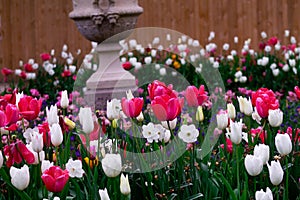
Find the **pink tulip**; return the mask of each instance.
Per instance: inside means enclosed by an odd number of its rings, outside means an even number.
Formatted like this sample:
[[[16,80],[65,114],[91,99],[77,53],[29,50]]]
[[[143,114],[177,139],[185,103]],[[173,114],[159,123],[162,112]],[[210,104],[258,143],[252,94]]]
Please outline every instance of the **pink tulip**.
[[[65,186],[68,181],[69,177],[69,174],[67,170],[63,170],[59,167],[57,166],[51,166],[50,168],[44,171],[41,177],[48,191],[53,192],[61,192]]]
[[[0,127],[4,127],[6,124],[6,116],[4,112],[0,110]]]
[[[12,104],[8,104],[5,109],[6,119],[6,125],[12,124],[16,123],[19,119],[19,111],[16,106]]]
[[[174,119],[181,113],[181,109],[183,104],[183,99],[175,98],[171,98],[167,96],[157,96],[153,99],[155,100],[152,100],[151,105],[153,111],[158,120],[163,121],[170,121]]]
[[[177,96],[172,89],[172,85],[167,86],[162,82],[156,80],[149,84],[148,87],[148,91],[150,99],[152,100],[157,96],[168,96],[172,98],[176,98]]]
[[[300,90],[298,86],[296,86],[295,85],[294,90],[296,94],[298,99],[300,99]]]
[[[133,118],[138,116],[141,113],[143,106],[144,103],[143,98],[136,98],[130,99],[122,98],[121,104],[122,108],[122,110],[126,116]]]
[[[185,95],[188,105],[192,107],[196,107],[200,106],[206,101],[208,97],[206,92],[205,91],[204,85],[201,85],[199,89],[199,90],[194,86],[188,86],[185,92]]]

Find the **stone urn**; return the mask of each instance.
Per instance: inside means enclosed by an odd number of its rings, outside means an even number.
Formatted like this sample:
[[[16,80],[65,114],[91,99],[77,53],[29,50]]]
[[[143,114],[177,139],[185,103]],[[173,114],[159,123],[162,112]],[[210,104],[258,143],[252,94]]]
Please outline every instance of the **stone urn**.
[[[144,11],[138,4],[137,0],[73,0],[73,10],[69,15],[70,18],[74,20],[79,31],[86,39],[99,43],[96,49],[98,56],[99,63],[98,70],[87,80],[87,90],[85,94],[85,98],[90,106],[95,106],[96,109],[106,109],[106,101],[113,98],[119,98],[124,97],[127,89],[135,90],[136,86],[134,77],[128,72],[123,69],[119,60],[119,54],[121,47],[119,41],[127,38],[132,33],[128,30],[134,29],[139,15]]]

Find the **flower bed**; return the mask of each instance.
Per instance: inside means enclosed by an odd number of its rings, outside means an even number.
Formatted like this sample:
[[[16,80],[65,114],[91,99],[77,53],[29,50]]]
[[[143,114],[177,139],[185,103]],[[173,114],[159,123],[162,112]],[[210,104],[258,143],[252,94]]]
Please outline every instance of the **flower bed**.
[[[53,53],[41,55],[42,62],[41,66],[30,60],[14,72],[6,68],[2,69],[2,74],[8,78],[13,74],[18,77],[17,84],[6,90],[1,97],[0,104],[1,150],[0,154],[1,198],[12,199],[95,199],[137,199],[141,197],[150,199],[298,199],[300,190],[299,127],[300,98],[299,79],[299,50],[294,37],[290,37],[291,44],[282,44],[274,37],[268,39],[263,32],[260,50],[256,52],[250,48],[250,40],[245,41],[241,54],[234,50],[229,53],[229,44],[224,44],[221,53],[217,53],[217,46],[212,43],[206,45],[205,49],[201,48],[198,41],[182,36],[177,43],[165,49],[159,45],[160,38],[154,38],[151,46],[143,47],[134,40],[119,42],[123,48],[120,58],[123,67],[135,76],[139,87],[138,92],[133,94],[129,90],[125,98],[108,100],[106,111],[96,110],[86,107],[83,100],[84,84],[96,67],[93,63],[93,50],[85,57],[83,66],[79,68],[65,46],[61,54],[62,62],[55,58]],[[209,39],[213,39],[213,32]]]

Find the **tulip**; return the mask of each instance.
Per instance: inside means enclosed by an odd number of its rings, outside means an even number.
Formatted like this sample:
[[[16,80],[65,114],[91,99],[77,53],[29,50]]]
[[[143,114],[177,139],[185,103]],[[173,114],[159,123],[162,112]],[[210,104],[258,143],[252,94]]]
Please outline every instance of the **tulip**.
[[[270,180],[272,184],[276,186],[277,185],[278,185],[282,182],[284,173],[279,161],[277,160],[275,161],[271,161],[271,165],[270,166],[267,162],[267,168],[268,166]]]
[[[63,139],[63,135],[62,130],[59,124],[55,123],[57,124],[53,124],[50,128],[51,136],[51,141],[52,145],[54,145],[56,147],[60,145],[62,143]]]
[[[139,115],[139,116],[136,117],[137,121],[142,122],[144,120],[144,116],[142,111]]]
[[[0,110],[0,127],[2,127],[6,126],[6,116],[4,112]]]
[[[234,121],[230,120],[230,133],[228,129],[227,128],[227,133],[230,137],[230,140],[235,144],[239,144],[241,142],[243,135],[242,129],[243,127],[242,119],[241,118],[240,122],[232,122]]]
[[[67,117],[64,117],[64,123],[68,126],[69,130],[73,130],[75,128],[76,124],[71,120]]]
[[[194,107],[200,106],[208,99],[207,92],[205,92],[205,90],[204,85],[201,85],[199,89],[199,90],[194,86],[188,86],[186,90],[185,91],[185,97],[189,106]]]
[[[267,164],[268,160],[269,160],[270,150],[269,146],[264,144],[259,144],[255,146],[254,151],[254,156],[258,157],[262,160],[263,164],[263,165]]]
[[[161,125],[162,124],[164,128],[169,129],[170,128],[172,130],[176,128],[177,124],[177,118],[174,119],[170,121],[165,121],[161,121]],[[168,122],[169,122],[169,126],[168,123]]]
[[[81,106],[79,113],[79,119],[80,123],[82,126],[83,131],[87,134],[91,133],[94,129],[94,124],[91,108],[82,108]]]
[[[222,130],[226,128],[228,125],[228,115],[225,111],[221,110],[217,115],[216,117],[217,121],[217,125],[218,129]]]
[[[4,148],[4,154],[6,157],[6,163],[7,167],[11,167],[14,163],[20,164],[23,160],[24,159],[28,164],[32,164],[35,162],[35,158],[33,153],[27,148],[25,144],[20,141],[15,142],[17,143],[11,143],[10,145],[6,145]]]
[[[3,164],[3,155],[1,150],[0,152],[0,170],[2,168]]]
[[[256,176],[260,174],[263,168],[263,163],[261,159],[260,158],[253,155],[247,155],[245,158],[244,165],[245,163],[245,167],[249,175],[254,176]]]
[[[175,98],[171,98],[168,96],[157,96],[152,100],[151,105],[152,109],[155,115],[159,121],[169,121],[173,120],[181,113],[181,109],[183,104],[183,99]]]
[[[297,85],[296,87],[295,85],[294,90],[296,94],[298,99],[300,99],[300,89]]]
[[[82,168],[82,162],[79,160],[75,160],[75,161],[70,158],[68,162],[66,164],[66,170],[68,170],[69,174],[70,177],[75,178],[73,177],[82,178],[83,174],[84,174],[84,170]]]
[[[169,96],[171,98],[177,98],[177,95],[173,92],[172,87],[172,85],[167,86],[163,83],[159,81],[155,80],[150,84],[148,86],[148,91],[150,99],[152,100],[157,96]]]
[[[196,114],[196,121],[202,122],[204,120],[204,116],[202,106],[198,106]]]
[[[114,99],[110,100],[112,101],[107,101],[107,117],[109,120],[118,119],[120,118],[121,103],[120,100],[118,100],[114,98]]]
[[[130,99],[122,98],[121,104],[122,110],[127,117],[133,118],[138,117],[142,110],[143,106],[144,103],[143,98],[136,98]]]
[[[42,103],[42,101],[41,99],[37,100],[38,99],[33,98],[30,96],[23,96],[20,100],[18,104],[18,106],[20,113],[25,119],[30,120],[36,119],[38,116],[39,115]]]
[[[292,149],[292,144],[289,134],[285,133],[286,134],[277,134],[275,138],[275,145],[277,150],[280,154],[282,156],[289,155],[287,154],[291,153]]]
[[[41,134],[38,132],[33,132],[33,137],[31,138],[32,144],[32,148],[35,152],[40,153],[38,152],[42,151],[43,147],[43,134]]]
[[[6,105],[5,111],[6,119],[6,123],[5,121],[6,125],[7,125],[16,123],[19,119],[19,112],[18,108],[14,105],[12,104],[7,104],[9,105]]]
[[[28,166],[25,164],[24,166],[19,169],[12,166],[10,169],[11,182],[13,186],[17,188],[17,189],[22,191],[28,187],[30,181],[30,177],[29,170]]]
[[[234,119],[236,116],[236,110],[233,104],[232,103],[228,103],[230,104],[227,104],[227,110],[228,116],[230,119]]]
[[[60,167],[56,166],[51,166],[50,168],[44,171],[41,177],[42,180],[45,185],[47,190],[51,192],[61,192],[68,181],[69,177],[69,174],[67,170],[62,170]]]
[[[120,190],[123,195],[129,195],[131,192],[130,185],[128,179],[128,175],[126,175],[126,177],[122,174],[121,173],[120,182]]]
[[[41,172],[44,173],[44,171],[45,171],[51,167],[53,166],[53,162],[49,163],[51,162],[48,160],[42,160],[41,165]]]
[[[252,114],[253,110],[252,103],[251,105],[251,101],[250,97],[247,101],[247,99],[243,97],[237,97],[239,104],[240,112],[246,114],[244,115],[250,116]]]
[[[68,94],[67,90],[63,90],[65,91],[62,91],[61,95],[60,106],[63,108],[67,108],[69,104]]]
[[[278,127],[282,124],[283,118],[283,112],[279,109],[275,109],[277,110],[269,110],[269,114],[268,118],[269,124],[273,127]]]
[[[59,123],[59,118],[57,114],[58,113],[57,110],[57,106],[55,105],[56,106],[51,105],[50,109],[48,109],[48,106],[46,110],[48,124],[50,125],[50,126],[55,123]]]
[[[255,196],[255,200],[273,200],[273,197],[272,192],[269,188],[268,186],[266,189],[266,192],[265,192],[261,189],[260,191],[256,191]]]
[[[108,193],[106,188],[103,190],[99,189],[99,193],[101,200],[110,200]]]
[[[120,154],[106,154],[104,158],[102,160],[102,166],[103,170],[106,175],[106,176],[110,177],[114,177],[118,176],[121,172],[122,168],[122,163]]]

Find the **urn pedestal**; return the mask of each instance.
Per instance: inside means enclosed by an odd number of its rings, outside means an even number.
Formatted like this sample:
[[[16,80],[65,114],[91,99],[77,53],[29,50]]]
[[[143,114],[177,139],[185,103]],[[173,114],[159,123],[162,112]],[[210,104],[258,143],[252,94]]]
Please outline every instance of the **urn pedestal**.
[[[98,70],[87,80],[87,90],[85,94],[85,98],[88,104],[95,107],[95,109],[106,109],[106,101],[113,98],[120,98],[125,96],[125,91],[129,89],[134,90],[136,89],[135,79],[131,74],[123,69],[119,60],[119,52],[121,48],[119,41],[128,37],[131,29],[135,28],[138,16],[143,12],[143,9],[138,5],[137,0],[73,0],[73,10],[69,15],[70,18],[74,20],[79,32],[87,39],[98,43],[96,50],[99,62]]]

